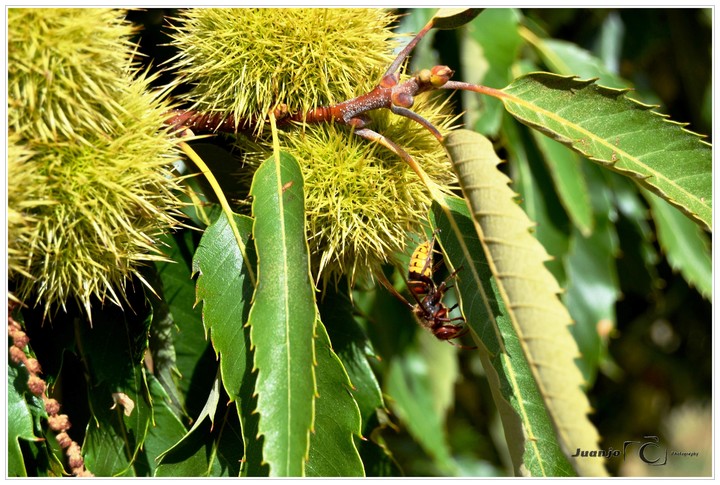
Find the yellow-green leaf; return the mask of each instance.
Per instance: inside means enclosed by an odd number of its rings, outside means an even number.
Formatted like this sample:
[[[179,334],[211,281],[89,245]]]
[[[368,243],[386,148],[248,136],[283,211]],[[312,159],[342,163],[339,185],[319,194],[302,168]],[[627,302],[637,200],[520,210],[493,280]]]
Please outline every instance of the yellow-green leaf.
[[[587,450],[598,449],[599,435],[587,417],[591,407],[583,390],[583,378],[575,362],[580,354],[568,327],[571,323],[570,315],[557,297],[561,289],[544,265],[549,256],[538,241],[530,234],[531,222],[516,202],[515,195],[507,185],[509,179],[496,168],[500,161],[493,151],[491,142],[479,134],[465,130],[458,130],[447,136],[446,145],[454,164],[463,192],[471,210],[475,228],[511,323],[545,404],[564,452],[569,457],[579,448]],[[581,460],[569,458],[579,475],[596,476],[606,474],[601,459]]]
[[[449,266],[459,270],[455,283],[460,299],[462,311],[467,323],[477,338],[481,362],[486,373],[493,398],[502,422],[514,471],[517,476],[574,476],[575,472],[561,448],[531,368],[503,301],[496,279],[490,269],[486,255],[475,229],[473,219],[464,199],[448,196],[432,206],[431,221],[434,227],[440,230],[438,238]]]

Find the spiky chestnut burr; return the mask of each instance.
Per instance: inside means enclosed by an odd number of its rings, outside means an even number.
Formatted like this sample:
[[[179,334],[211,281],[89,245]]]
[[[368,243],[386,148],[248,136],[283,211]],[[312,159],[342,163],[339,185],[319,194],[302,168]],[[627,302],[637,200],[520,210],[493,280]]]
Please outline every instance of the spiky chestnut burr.
[[[14,293],[20,300],[44,306],[46,316],[73,297],[89,315],[92,298],[121,304],[125,282],[138,271],[140,264],[161,258],[154,237],[177,224],[179,186],[170,164],[177,158],[176,139],[164,123],[169,104],[162,93],[150,91],[150,79],[133,65],[132,27],[123,18],[123,12],[110,9],[12,9],[8,10],[8,112],[10,140],[9,161],[9,212],[15,222],[9,226],[10,276],[15,281]]]
[[[281,103],[286,104],[290,113],[302,113],[318,106],[333,104],[352,97],[371,88],[380,74],[392,62],[393,35],[388,26],[396,17],[380,9],[314,8],[202,8],[186,10],[177,22],[173,43],[181,52],[169,64],[178,72],[178,82],[190,85],[193,89],[180,97],[192,103],[192,109],[208,114],[219,113],[218,124],[224,115],[232,115],[236,123],[251,119],[256,123],[258,133],[262,129],[267,113]]]

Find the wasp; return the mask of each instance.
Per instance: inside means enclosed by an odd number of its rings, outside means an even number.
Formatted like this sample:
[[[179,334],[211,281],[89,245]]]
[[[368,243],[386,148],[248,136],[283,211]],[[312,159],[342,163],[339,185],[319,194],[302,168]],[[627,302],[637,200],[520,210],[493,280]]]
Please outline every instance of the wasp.
[[[419,324],[430,331],[437,339],[448,341],[458,338],[466,334],[469,329],[463,324],[455,324],[451,322],[464,321],[464,317],[449,318],[449,312],[458,307],[457,303],[450,308],[441,301],[448,289],[453,288],[446,283],[457,276],[461,268],[456,269],[442,282],[438,286],[434,281],[433,276],[442,261],[435,266],[433,255],[434,251],[435,233],[432,239],[421,244],[412,253],[408,267],[407,286],[416,303],[411,303],[390,285],[386,285],[393,295],[406,305],[412,312]],[[464,348],[472,348],[459,345]]]

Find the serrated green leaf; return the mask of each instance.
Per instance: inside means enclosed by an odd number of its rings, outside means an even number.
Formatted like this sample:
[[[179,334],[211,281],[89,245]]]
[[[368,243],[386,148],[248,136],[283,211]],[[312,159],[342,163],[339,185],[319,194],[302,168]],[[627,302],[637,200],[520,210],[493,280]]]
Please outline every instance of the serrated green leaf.
[[[535,151],[527,129],[507,114],[503,122],[503,132],[507,139],[506,147],[513,186],[520,196],[519,203],[530,219],[536,223],[535,235],[553,259],[545,264],[562,287],[566,278],[562,259],[568,248],[569,219],[555,192],[547,189],[552,186],[552,180],[543,164],[530,162],[539,158]]]
[[[297,161],[291,156],[284,153],[278,153],[261,164],[255,174],[250,192],[253,198],[253,232],[258,260],[258,281],[248,322],[254,353],[254,367],[257,371],[256,395],[259,418],[259,434],[264,437],[263,458],[270,468],[270,476],[303,476],[308,451],[309,435],[313,425],[316,388],[314,362],[314,326],[317,319],[313,285],[310,276],[308,250],[305,229],[303,178]]]
[[[169,397],[158,380],[152,375],[148,375],[148,384],[153,407],[153,418],[143,449],[149,470],[148,475],[154,476],[159,463],[159,458],[162,453],[183,437],[186,431],[179,416],[172,410]]]
[[[173,235],[167,235],[161,238],[167,248],[165,252],[170,262],[156,263],[157,273],[162,285],[161,294],[168,307],[173,323],[171,331],[174,363],[172,368],[159,375],[155,373],[165,389],[174,398],[171,388],[177,388],[177,398],[188,415],[195,416],[202,406],[202,395],[209,387],[216,372],[217,362],[209,347],[211,343],[206,339],[202,317],[202,308],[194,306],[195,300],[195,282],[192,278],[192,257],[195,252],[197,243],[193,241],[194,231],[187,230]]]
[[[255,256],[248,244],[253,221],[246,216],[234,215],[234,222],[250,262],[245,261],[231,224],[223,211],[206,230],[195,253],[193,260],[193,273],[198,272],[196,302],[203,301],[203,323],[209,332],[214,349],[220,357],[220,369],[223,386],[231,400],[237,401],[237,407],[241,423],[245,454],[243,466],[259,469],[262,459],[261,444],[256,432],[257,418],[255,411],[254,385],[256,376],[253,372],[253,355],[250,349],[250,332],[244,323],[248,321],[253,288],[247,267],[254,265]]]
[[[690,222],[676,209],[652,193],[644,190],[644,194],[650,205],[657,232],[657,239],[672,268],[680,273],[689,284],[697,289],[704,298],[712,300],[712,257],[709,242],[706,234],[699,228]]]
[[[648,106],[626,97],[626,90],[611,89],[597,85],[591,80],[582,81],[570,76],[562,76],[546,73],[532,73],[517,79],[497,94],[509,112],[519,120],[569,147],[593,161],[629,177],[664,198],[698,222],[710,228],[712,216],[712,151],[710,145],[702,141],[698,135],[684,129],[682,124],[671,122]]]
[[[329,284],[318,304],[320,315],[331,339],[333,348],[343,365],[350,379],[351,385],[351,392],[360,410],[365,433],[370,431],[366,426],[378,408],[384,408],[384,403],[380,386],[368,360],[373,353],[369,340],[361,328],[355,320],[353,313],[354,309],[349,295],[341,292],[333,286]]]
[[[336,477],[365,476],[364,467],[352,437],[361,435],[361,418],[358,406],[349,391],[351,384],[347,374],[340,360],[331,347],[329,338],[322,322],[316,322],[317,387],[314,432],[311,436],[309,458],[306,467],[306,475],[310,477]]]
[[[388,450],[382,442],[379,431],[382,426],[378,421],[378,412],[385,410],[385,404],[380,385],[369,363],[380,363],[380,359],[373,349],[371,343],[357,319],[356,312],[364,313],[363,307],[369,312],[369,301],[374,300],[368,292],[355,292],[352,302],[349,295],[339,289],[345,286],[340,283],[337,288],[332,285],[328,286],[319,301],[319,311],[333,343],[333,348],[347,370],[352,386],[351,392],[359,408],[362,419],[363,440],[356,440],[366,475],[370,477],[381,476],[401,476],[397,465],[392,459]],[[379,307],[386,310],[379,315],[388,317],[390,322],[395,314],[380,303]],[[399,307],[400,312],[407,316],[407,308]],[[389,295],[381,294],[393,299],[389,303],[399,303]],[[396,329],[397,325],[389,327],[389,331]],[[411,329],[416,330],[413,323]]]
[[[223,403],[227,401],[227,397],[222,391],[218,374],[205,406],[190,430],[179,440],[163,452],[158,459],[161,463],[158,467],[155,476],[160,477],[237,477],[240,473],[240,463],[243,459],[243,430],[234,418],[235,413],[232,406],[218,406],[218,402],[222,397]]]
[[[247,319],[249,304],[253,289],[246,271],[246,265],[226,215],[222,212],[216,221],[207,228],[193,258],[193,273],[199,273],[196,290],[196,304],[203,301],[203,323],[210,336],[214,349],[221,355],[220,363],[223,385],[231,399],[237,399],[242,382],[250,373],[246,336],[242,325]],[[234,222],[246,247],[249,240],[252,224],[252,220],[246,216],[234,215]]]
[[[459,129],[446,137],[446,144],[471,211],[476,233],[479,238],[491,272],[511,327],[511,333],[518,341],[551,419],[560,445],[568,459],[575,449],[597,449],[599,438],[597,432],[588,419],[590,408],[586,395],[582,391],[583,381],[582,376],[574,361],[580,355],[568,327],[571,322],[570,316],[558,297],[560,288],[542,263],[549,258],[544,249],[530,234],[531,223],[514,200],[515,195],[507,185],[509,179],[496,168],[500,161],[494,153],[491,142],[477,133]],[[607,474],[600,460],[570,460],[580,475],[594,476]],[[529,440],[535,440],[535,436],[530,435]]]
[[[570,219],[586,238],[591,233],[593,222],[593,217],[588,188],[578,154],[556,141],[544,136],[534,130],[530,130],[534,141],[539,150],[546,165],[559,200]],[[534,65],[518,66],[529,70],[525,73],[537,70]],[[557,258],[560,254],[549,252]],[[563,279],[557,281],[562,284]],[[539,236],[539,241],[544,242]],[[543,194],[546,198],[548,194]]]
[[[627,81],[617,76],[607,67],[605,62],[575,44],[560,40],[539,38],[525,29],[521,29],[522,35],[537,51],[547,67],[557,73],[567,75],[577,75],[583,78],[598,78],[598,83],[611,88],[625,88],[630,85]],[[574,176],[569,174],[564,183],[557,172],[552,175],[564,206],[575,223],[581,230],[583,237],[587,238],[591,236],[583,221],[591,209],[587,195],[587,185],[582,171],[572,170],[579,173]],[[569,305],[573,317],[576,322],[598,322],[598,315],[610,315],[608,308],[600,309],[603,305],[614,304],[614,299],[593,298],[581,301],[579,305]],[[604,25],[603,45],[607,45],[608,63],[616,58],[616,46],[619,41],[616,27],[619,20],[609,15]],[[578,341],[585,361],[597,361],[599,350],[603,355],[607,349],[598,349],[596,345],[592,345],[593,349],[585,348],[582,339]],[[555,141],[541,136],[535,131],[535,138],[540,146],[559,145]],[[600,212],[597,216],[605,219],[600,230],[605,231],[609,228],[608,214]],[[586,338],[597,341],[597,334],[593,327],[593,332],[583,332]],[[586,197],[578,197],[572,193],[581,188]],[[545,156],[548,166],[553,170],[553,158]],[[575,277],[582,279],[586,275],[579,271]],[[556,150],[561,158],[568,156]],[[569,152],[564,146],[561,150]],[[573,333],[579,338],[577,330]],[[589,376],[587,368],[584,373]],[[609,265],[606,270],[612,270]],[[532,71],[538,70],[533,66]],[[587,312],[593,308],[597,310]]]
[[[197,477],[206,476],[213,467],[213,461],[214,453],[204,454],[211,455],[208,459],[199,453],[205,450],[201,448],[192,453],[186,450],[192,446],[189,442],[193,434],[201,425],[208,418],[213,422],[220,396],[220,380],[218,375],[215,380],[205,405],[199,415],[195,416],[192,428],[183,433],[176,441],[165,448],[157,457],[159,464],[157,476],[193,476]],[[183,460],[173,459],[173,453],[183,453]],[[166,457],[172,458],[166,461]]]
[[[27,472],[19,443],[20,439],[32,441],[37,440],[33,431],[33,422],[31,414],[23,395],[27,387],[27,372],[20,373],[18,369],[12,366],[8,366],[7,409],[8,437],[7,460],[7,469],[8,477],[27,477]],[[20,384],[24,379],[24,385]]]
[[[545,476],[573,476],[573,470],[560,448],[551,422],[516,331],[513,326],[475,230],[473,221],[465,201],[455,197],[447,197],[444,201],[448,210],[443,210],[437,203],[433,207],[431,222],[440,229],[439,240],[448,259],[456,269],[461,267],[456,283],[461,299],[461,306],[467,322],[479,339],[479,351],[482,364],[488,376],[493,397],[502,421],[506,439],[516,475]]]

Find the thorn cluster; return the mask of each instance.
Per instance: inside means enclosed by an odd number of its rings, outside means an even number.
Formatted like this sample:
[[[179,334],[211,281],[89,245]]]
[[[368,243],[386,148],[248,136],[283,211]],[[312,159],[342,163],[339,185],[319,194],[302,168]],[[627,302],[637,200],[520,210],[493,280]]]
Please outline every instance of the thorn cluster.
[[[27,304],[43,305],[45,316],[74,298],[90,317],[91,299],[108,300],[121,306],[124,285],[134,275],[139,275],[139,265],[162,258],[156,243],[156,235],[178,225],[180,185],[170,166],[179,157],[173,130],[164,125],[169,106],[164,93],[150,91],[151,79],[134,66],[135,48],[129,40],[134,31],[121,12],[113,9],[33,9],[13,8],[8,10],[8,134],[9,270],[14,296]]]

